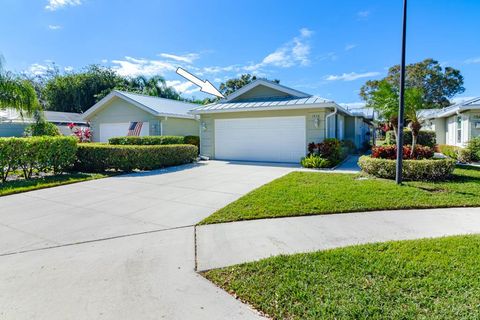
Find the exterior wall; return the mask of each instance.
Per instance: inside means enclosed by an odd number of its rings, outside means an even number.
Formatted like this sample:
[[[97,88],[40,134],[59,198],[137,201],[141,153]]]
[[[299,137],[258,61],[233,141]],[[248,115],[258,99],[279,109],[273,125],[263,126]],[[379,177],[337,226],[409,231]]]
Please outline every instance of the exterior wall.
[[[355,117],[347,116],[345,118],[345,140],[350,140],[354,142],[355,142]]]
[[[470,131],[469,129],[470,135],[470,139],[472,139],[480,136],[480,111],[478,110],[472,110],[474,111],[470,111],[469,117]]]
[[[446,126],[445,137],[445,143],[449,145],[461,146],[465,146],[468,141],[470,140],[471,136],[471,126],[470,119],[471,117],[468,111],[467,113],[463,113],[459,115],[455,115],[445,118]],[[461,129],[461,135],[459,140],[458,133],[459,129]],[[460,116],[460,123],[457,121]]]
[[[325,109],[305,109],[301,110],[289,110],[267,111],[241,112],[206,114],[201,114],[200,125],[200,154],[211,158],[215,158],[215,147],[214,135],[215,131],[214,122],[215,119],[253,118],[262,117],[302,116],[305,116],[306,120],[306,137],[305,146],[311,142],[321,142],[325,137]],[[318,118],[318,122],[314,119]],[[318,127],[316,126],[316,122],[318,123]]]
[[[25,129],[28,125],[29,124],[20,123],[0,122],[0,137],[22,137]]]
[[[246,92],[233,100],[235,101],[240,100],[264,98],[277,97],[285,97],[289,96],[287,93],[276,90],[273,89],[262,85],[260,85]]]
[[[187,119],[168,117],[157,117],[122,99],[114,98],[98,112],[92,116],[90,120],[92,133],[93,133],[93,141],[100,141],[100,123],[126,123],[134,121],[145,122],[149,122],[149,135],[198,135],[198,121],[194,119]]]
[[[194,119],[190,119],[174,118],[169,117],[167,118],[161,118],[162,135],[170,135],[181,136],[192,135],[199,136],[199,121]]]
[[[437,144],[446,144],[446,123],[445,118],[436,118],[438,119],[434,119],[434,125],[432,125],[432,129],[435,131],[436,135],[436,140]]]

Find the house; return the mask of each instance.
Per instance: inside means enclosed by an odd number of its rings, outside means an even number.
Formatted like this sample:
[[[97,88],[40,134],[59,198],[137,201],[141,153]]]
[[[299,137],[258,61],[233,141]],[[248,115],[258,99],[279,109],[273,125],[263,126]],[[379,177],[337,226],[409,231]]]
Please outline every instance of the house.
[[[94,142],[107,142],[109,138],[117,136],[127,136],[130,129],[135,128],[135,135],[145,136],[168,135],[177,135],[182,136],[199,134],[199,124],[195,117],[187,112],[198,105],[179,101],[114,90],[89,109],[83,114],[83,118],[90,123]]]
[[[354,113],[332,101],[311,95],[267,80],[257,80],[238,90],[219,102],[199,107],[190,112],[200,116],[200,154],[213,159],[230,160],[282,162],[290,162],[297,163],[306,155],[308,142],[320,142],[326,138],[337,138],[341,140],[351,140],[360,148],[369,138],[369,128],[368,119],[359,111]]]
[[[35,122],[34,118],[22,116],[18,111],[10,109],[0,111],[0,137],[19,137],[23,136],[26,127]],[[60,132],[64,135],[71,135],[71,129],[67,126],[73,122],[78,127],[84,127],[88,126],[87,120],[86,122],[80,113],[59,112],[53,111],[43,111],[45,120],[54,124],[59,128]]]
[[[434,130],[436,133],[436,139],[438,144],[444,144],[464,147],[470,139],[480,136],[480,97],[476,98],[455,104],[446,108],[422,111],[421,115],[425,120],[424,129]]]

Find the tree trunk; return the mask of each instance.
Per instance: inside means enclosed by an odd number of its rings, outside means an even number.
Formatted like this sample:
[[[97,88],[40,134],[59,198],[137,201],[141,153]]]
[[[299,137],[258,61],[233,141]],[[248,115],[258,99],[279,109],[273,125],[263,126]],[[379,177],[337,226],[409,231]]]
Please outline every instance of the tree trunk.
[[[393,128],[394,133],[395,137],[395,140],[398,141],[398,117],[396,116],[394,116],[389,119],[390,123]]]
[[[410,124],[410,128],[412,132],[412,140],[411,157],[413,160],[415,153],[415,149],[419,133],[419,132],[421,128],[421,123],[417,121],[412,121]]]

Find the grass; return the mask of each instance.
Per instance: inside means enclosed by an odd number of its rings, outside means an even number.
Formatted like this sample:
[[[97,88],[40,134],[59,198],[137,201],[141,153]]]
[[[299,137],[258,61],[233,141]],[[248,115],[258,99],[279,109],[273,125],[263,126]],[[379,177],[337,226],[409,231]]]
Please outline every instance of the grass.
[[[392,242],[349,247],[313,253],[274,257],[251,263],[209,271],[204,273],[207,278],[244,301],[275,319],[480,319],[480,263],[480,235],[422,240]]]
[[[106,177],[112,174],[100,174],[78,173],[71,173],[68,174],[48,176],[41,178],[36,178],[29,180],[23,180],[9,181],[4,183],[0,183],[0,196],[4,196],[19,193],[40,189],[75,183],[85,181],[97,179]]]
[[[255,219],[349,212],[396,209],[426,208],[445,207],[480,206],[480,167],[457,167],[451,180],[442,182],[407,182],[402,186],[395,185],[394,181],[388,180],[364,177],[358,174],[343,174],[308,172],[293,172],[253,191],[209,216],[199,224],[206,224]]]

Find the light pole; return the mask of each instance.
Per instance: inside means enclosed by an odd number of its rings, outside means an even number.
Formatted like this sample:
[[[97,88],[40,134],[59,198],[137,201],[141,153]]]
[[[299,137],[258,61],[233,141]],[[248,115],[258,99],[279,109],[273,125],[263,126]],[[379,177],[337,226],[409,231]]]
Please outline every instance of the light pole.
[[[404,0],[403,5],[403,16],[402,39],[402,51],[401,55],[400,78],[400,90],[399,105],[398,122],[397,145],[396,175],[396,184],[402,184],[403,148],[403,139],[404,117],[404,109],[405,77],[405,66],[406,44],[406,34],[407,12],[407,0]]]

